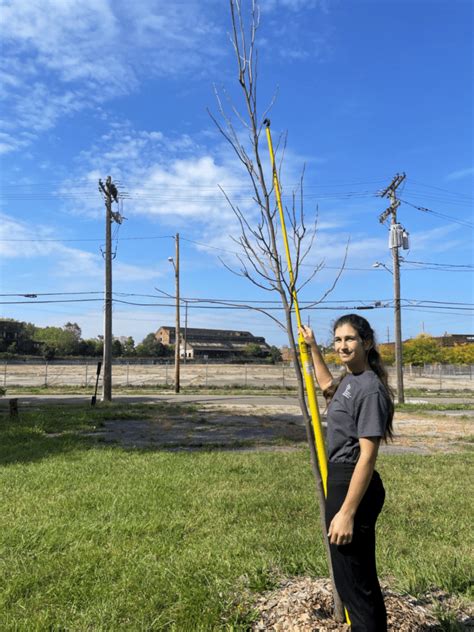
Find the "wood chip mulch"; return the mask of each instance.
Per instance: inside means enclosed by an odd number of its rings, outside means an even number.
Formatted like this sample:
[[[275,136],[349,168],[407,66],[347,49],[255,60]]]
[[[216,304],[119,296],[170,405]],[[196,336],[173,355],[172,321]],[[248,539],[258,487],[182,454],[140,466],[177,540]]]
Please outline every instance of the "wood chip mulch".
[[[299,577],[284,580],[277,589],[258,596],[253,606],[258,613],[258,617],[252,628],[256,632],[262,631],[287,632],[323,632],[328,631],[349,632],[350,626],[336,622],[332,616],[333,608],[331,585],[329,580],[325,578],[318,579]],[[431,591],[419,599],[406,595],[398,594],[383,586],[388,618],[388,629],[393,632],[435,632],[443,629],[434,613],[434,609],[455,612],[459,630],[474,631],[474,608],[461,603],[440,590]]]

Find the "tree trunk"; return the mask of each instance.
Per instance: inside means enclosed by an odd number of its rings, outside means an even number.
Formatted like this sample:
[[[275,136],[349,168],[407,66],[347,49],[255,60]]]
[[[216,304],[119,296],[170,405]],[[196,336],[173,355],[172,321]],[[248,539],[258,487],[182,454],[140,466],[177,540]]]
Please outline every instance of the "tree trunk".
[[[308,409],[305,396],[304,381],[298,357],[296,342],[294,338],[290,314],[287,311],[286,315],[288,336],[290,348],[294,355],[294,364],[297,381],[297,390],[299,403],[305,425],[307,439],[310,451],[310,456],[311,466],[315,482],[316,497],[318,502],[323,539],[326,552],[334,602],[334,615],[336,620],[342,622],[345,620],[343,605],[336,588],[335,584],[325,517],[325,510],[326,502],[322,480],[316,452],[314,432],[310,415]]]

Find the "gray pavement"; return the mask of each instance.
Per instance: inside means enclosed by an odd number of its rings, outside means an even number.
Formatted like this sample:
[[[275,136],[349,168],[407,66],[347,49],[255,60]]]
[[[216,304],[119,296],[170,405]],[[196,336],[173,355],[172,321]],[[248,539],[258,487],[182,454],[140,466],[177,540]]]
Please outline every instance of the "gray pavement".
[[[298,406],[298,399],[294,394],[280,395],[229,395],[221,394],[217,395],[209,394],[170,394],[144,395],[117,395],[112,398],[115,403],[146,403],[159,402],[192,404],[197,403],[218,405],[221,403],[227,406],[231,405],[242,406],[276,406],[287,407]],[[9,395],[0,399],[0,407],[8,407],[8,399],[17,397],[21,405],[50,404],[90,404],[91,397],[82,395],[46,395],[30,394]],[[407,403],[445,404],[456,403],[463,403],[470,404],[474,403],[474,397],[426,397],[410,397],[406,398]],[[321,407],[325,406],[324,398],[318,397],[318,401]],[[101,401],[98,395],[97,402]]]

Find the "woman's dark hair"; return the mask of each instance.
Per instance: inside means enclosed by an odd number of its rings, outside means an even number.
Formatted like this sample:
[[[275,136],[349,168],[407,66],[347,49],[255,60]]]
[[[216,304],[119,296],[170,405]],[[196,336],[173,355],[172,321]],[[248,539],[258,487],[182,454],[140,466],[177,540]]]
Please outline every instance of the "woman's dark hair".
[[[373,330],[368,321],[364,318],[356,314],[348,314],[342,316],[333,323],[333,333],[335,333],[336,329],[346,324],[352,326],[357,332],[364,343],[370,342],[367,358],[368,363],[373,372],[378,376],[386,391],[389,404],[389,412],[386,429],[383,439],[385,440],[393,438],[393,426],[394,404],[393,392],[388,382],[388,374],[376,345],[375,335]],[[345,371],[341,376],[334,381],[323,393],[328,404],[331,401],[340,383],[347,373]]]

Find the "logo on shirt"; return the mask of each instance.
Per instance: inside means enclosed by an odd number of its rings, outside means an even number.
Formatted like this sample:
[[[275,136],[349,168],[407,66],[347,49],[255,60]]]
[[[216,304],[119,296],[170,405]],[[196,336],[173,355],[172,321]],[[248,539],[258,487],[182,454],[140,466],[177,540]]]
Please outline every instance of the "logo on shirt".
[[[344,398],[351,399],[352,397],[351,388],[351,384],[349,383],[342,394]]]

